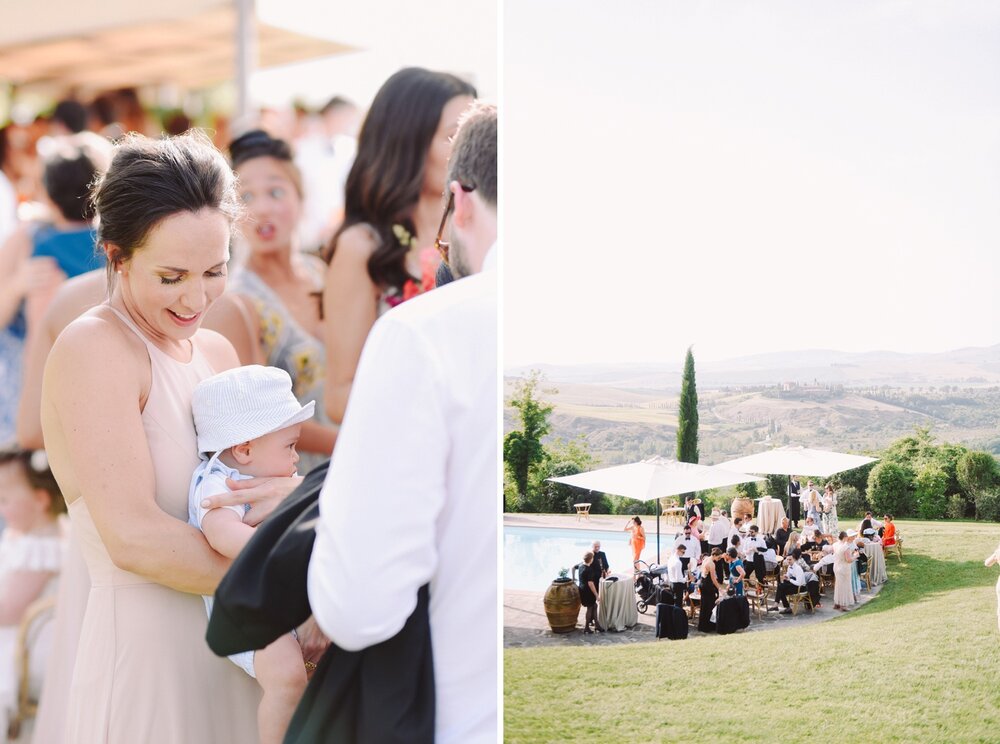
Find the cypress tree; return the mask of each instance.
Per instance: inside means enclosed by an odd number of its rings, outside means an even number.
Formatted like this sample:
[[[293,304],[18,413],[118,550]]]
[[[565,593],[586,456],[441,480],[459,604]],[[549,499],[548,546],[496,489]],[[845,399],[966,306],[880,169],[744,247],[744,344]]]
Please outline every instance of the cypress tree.
[[[698,448],[698,403],[695,380],[695,371],[693,355],[689,346],[686,357],[683,373],[679,404],[677,436],[677,449],[676,456],[678,461],[697,464],[699,459]]]

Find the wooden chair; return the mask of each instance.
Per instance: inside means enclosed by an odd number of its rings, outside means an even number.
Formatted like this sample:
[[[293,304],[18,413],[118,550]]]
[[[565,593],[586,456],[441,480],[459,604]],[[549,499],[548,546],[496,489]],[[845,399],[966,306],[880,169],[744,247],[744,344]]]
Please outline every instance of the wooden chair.
[[[31,655],[35,650],[34,646],[44,625],[53,618],[56,598],[52,595],[38,599],[26,609],[18,630],[15,661],[17,667],[18,683],[16,709],[12,711],[8,723],[7,737],[11,740],[17,740],[25,723],[36,715],[38,703],[37,695],[40,691],[32,689],[31,668]]]
[[[794,594],[787,595],[787,597],[793,617],[796,615],[799,608],[803,603],[808,606],[811,612],[815,612],[815,608],[813,604],[812,599],[808,592],[805,588],[801,591]]]
[[[891,545],[884,551],[887,556],[892,551],[901,562],[902,558],[902,551],[901,547],[902,539],[901,535],[897,532],[895,536],[895,541],[893,545]]]
[[[591,503],[584,502],[580,503],[575,503],[574,506],[575,507],[578,521],[582,518],[585,517],[588,522],[589,520],[589,514],[591,506]]]
[[[747,578],[745,581],[745,594],[752,609],[760,619],[768,611],[769,601],[774,601],[772,596],[771,587],[767,584],[760,585],[754,578]]]

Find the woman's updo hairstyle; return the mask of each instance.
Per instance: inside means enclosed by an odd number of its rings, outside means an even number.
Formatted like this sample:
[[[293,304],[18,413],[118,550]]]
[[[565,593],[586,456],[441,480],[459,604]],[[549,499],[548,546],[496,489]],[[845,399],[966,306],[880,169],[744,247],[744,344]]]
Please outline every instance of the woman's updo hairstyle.
[[[134,133],[125,136],[115,147],[110,167],[94,188],[92,202],[99,220],[98,241],[100,245],[113,244],[114,248],[108,256],[109,288],[113,282],[116,269],[143,246],[150,232],[165,218],[183,212],[195,213],[205,208],[219,211],[233,223],[241,216],[241,207],[235,188],[235,175],[223,156],[203,133],[193,130],[175,137],[154,140]]]
[[[262,157],[269,157],[279,162],[285,169],[300,198],[303,197],[302,177],[299,168],[295,165],[291,147],[285,140],[273,137],[267,131],[256,129],[245,133],[231,142],[228,146],[231,166],[235,171],[245,162]]]

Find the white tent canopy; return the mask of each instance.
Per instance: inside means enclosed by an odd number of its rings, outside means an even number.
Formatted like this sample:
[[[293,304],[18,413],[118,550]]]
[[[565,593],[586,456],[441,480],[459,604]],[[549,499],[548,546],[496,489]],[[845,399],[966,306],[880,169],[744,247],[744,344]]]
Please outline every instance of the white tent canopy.
[[[654,457],[639,462],[596,470],[569,476],[553,478],[548,480],[595,491],[633,498],[639,500],[648,500],[764,479],[719,467],[680,462],[661,457]]]
[[[800,446],[788,446],[720,463],[719,468],[751,473],[799,475],[825,477],[877,461],[877,458],[807,448]]]

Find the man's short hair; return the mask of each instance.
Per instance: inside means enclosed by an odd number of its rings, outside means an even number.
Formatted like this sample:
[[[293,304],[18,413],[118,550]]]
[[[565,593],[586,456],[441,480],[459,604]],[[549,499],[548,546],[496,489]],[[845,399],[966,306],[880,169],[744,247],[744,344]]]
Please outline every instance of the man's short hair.
[[[86,107],[78,101],[71,99],[66,99],[57,103],[51,117],[53,121],[61,123],[66,129],[75,134],[81,132],[86,128],[88,115]]]
[[[677,550],[686,551],[686,547],[687,546],[682,543],[676,546],[675,550]]]
[[[495,208],[497,204],[497,107],[476,101],[460,119],[458,131],[456,135],[449,164],[448,182],[457,181],[463,185],[473,187],[485,202]]]

